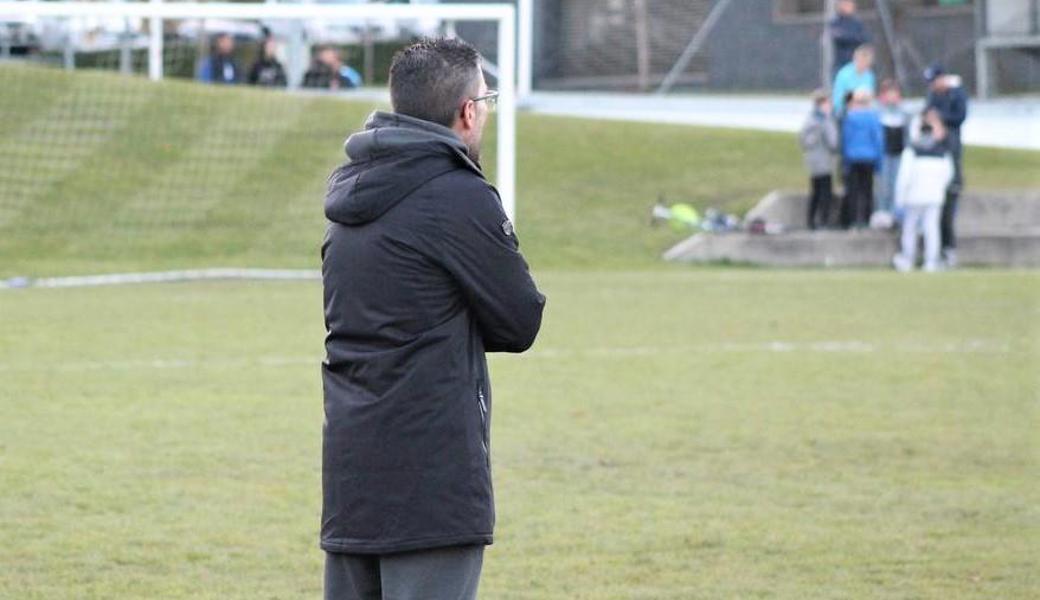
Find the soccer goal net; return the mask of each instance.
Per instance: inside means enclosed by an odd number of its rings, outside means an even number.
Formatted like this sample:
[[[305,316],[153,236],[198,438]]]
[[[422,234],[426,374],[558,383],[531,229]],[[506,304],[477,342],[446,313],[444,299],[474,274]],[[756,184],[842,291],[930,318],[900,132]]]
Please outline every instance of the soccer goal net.
[[[500,192],[507,212],[513,217],[515,197],[515,8],[506,4],[375,3],[349,2],[326,4],[151,2],[0,2],[0,255],[9,265],[33,256],[32,265],[97,260],[109,269],[158,263],[167,268],[223,265],[286,266],[278,257],[297,254],[313,257],[323,226],[321,200],[327,174],[344,159],[342,142],[373,109],[387,107],[387,72],[394,53],[422,36],[459,36],[475,44],[483,56],[489,84],[500,92],[497,113],[485,136],[483,165]]]

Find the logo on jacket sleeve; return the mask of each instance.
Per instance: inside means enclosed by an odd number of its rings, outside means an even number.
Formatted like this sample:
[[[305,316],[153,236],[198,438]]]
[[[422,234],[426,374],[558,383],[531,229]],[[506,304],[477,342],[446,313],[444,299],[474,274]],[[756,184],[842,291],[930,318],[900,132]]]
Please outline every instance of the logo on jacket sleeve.
[[[514,236],[514,228],[512,224],[508,218],[502,222],[501,227],[503,231],[506,236]]]

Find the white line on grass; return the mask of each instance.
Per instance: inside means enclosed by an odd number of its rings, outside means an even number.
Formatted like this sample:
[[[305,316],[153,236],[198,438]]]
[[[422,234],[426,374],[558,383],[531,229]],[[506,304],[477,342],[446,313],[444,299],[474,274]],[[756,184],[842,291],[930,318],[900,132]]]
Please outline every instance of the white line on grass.
[[[289,357],[269,356],[252,358],[217,358],[195,359],[160,358],[148,359],[126,359],[60,362],[55,364],[25,363],[0,363],[0,371],[84,371],[107,370],[138,370],[153,369],[158,370],[216,368],[276,367],[310,365],[317,366],[322,360],[318,357]]]
[[[611,359],[689,354],[764,353],[821,353],[854,354],[888,353],[897,354],[1007,354],[1012,352],[1010,344],[996,340],[973,339],[943,344],[873,343],[858,341],[833,341],[799,342],[779,341],[663,346],[604,347],[582,349],[542,348],[533,350],[525,355],[537,359],[599,358]],[[170,358],[94,360],[82,361],[18,362],[0,363],[0,372],[31,371],[71,371],[169,369],[216,369],[262,367],[272,368],[305,366],[316,367],[323,361],[319,356],[260,356],[251,358],[237,358],[219,357],[195,359]]]
[[[154,283],[166,283],[217,280],[293,281],[308,281],[321,279],[320,271],[313,270],[236,268],[211,268],[205,269],[152,272],[122,273],[98,275],[38,278],[15,277],[4,281],[0,280],[0,289],[29,288],[65,288]]]
[[[849,353],[853,354],[883,352],[904,353],[963,354],[1003,354],[1012,351],[1008,343],[992,340],[972,340],[931,345],[898,343],[893,344],[873,343],[861,341],[827,341],[805,342],[776,341],[666,346],[605,347],[580,349],[535,349],[531,355],[541,358],[592,357],[615,358],[650,356],[665,354],[706,353],[793,353],[798,352],[821,353]]]

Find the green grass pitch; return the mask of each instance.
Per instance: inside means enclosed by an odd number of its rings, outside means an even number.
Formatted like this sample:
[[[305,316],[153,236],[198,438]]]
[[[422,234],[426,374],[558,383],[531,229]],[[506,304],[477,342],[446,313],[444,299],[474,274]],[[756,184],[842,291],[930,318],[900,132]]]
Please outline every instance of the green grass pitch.
[[[771,188],[803,182],[793,136],[525,117],[520,121],[520,237],[549,300],[541,338],[527,356],[493,356],[493,457],[498,505],[497,541],[486,556],[483,599],[714,599],[719,598],[1030,599],[1040,587],[1040,444],[1040,275],[1021,271],[971,270],[928,277],[873,271],[779,271],[665,266],[656,257],[676,234],[646,226],[647,208],[657,193],[740,209]],[[318,284],[201,283],[64,290],[33,289],[0,291],[0,598],[314,598],[320,596],[320,428],[321,290]],[[169,202],[195,193],[173,175],[192,161],[191,131],[181,132],[187,148],[164,148],[141,135],[156,107],[193,106],[213,89],[172,84],[155,87],[120,128],[126,139],[66,138],[96,145],[58,178],[32,189],[33,210],[0,199],[0,277],[218,265],[315,267],[321,231],[320,191],[344,135],[370,107],[227,90],[224,100],[266,115],[289,109],[297,122],[265,128],[250,160],[267,162],[273,191],[246,177],[225,184],[225,196],[179,221],[140,220],[141,194],[160,183]],[[0,81],[54,92],[19,102],[0,84],[0,104],[22,117],[0,120],[0,157],[23,156],[18,145],[62,101],[140,82],[103,77],[4,71]],[[971,181],[987,187],[1040,186],[1040,155],[971,148],[968,155]],[[105,185],[97,167],[107,165],[124,175],[98,209],[71,201]]]

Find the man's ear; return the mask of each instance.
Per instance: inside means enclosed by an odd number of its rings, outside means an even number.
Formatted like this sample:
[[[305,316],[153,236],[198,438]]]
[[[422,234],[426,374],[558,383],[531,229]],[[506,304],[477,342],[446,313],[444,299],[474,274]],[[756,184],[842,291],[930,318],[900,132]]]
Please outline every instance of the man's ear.
[[[462,106],[460,114],[460,124],[463,130],[467,130],[474,127],[476,119],[476,109],[475,102],[467,101]]]

